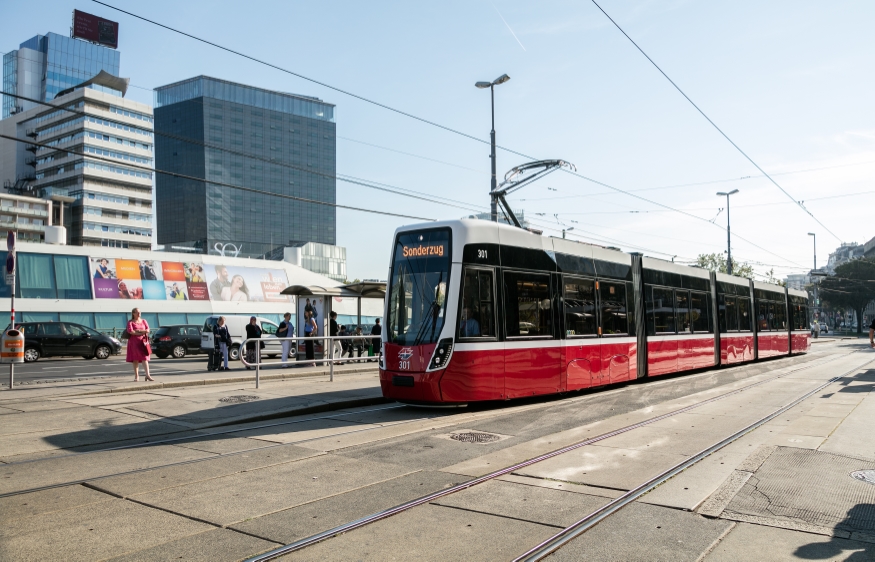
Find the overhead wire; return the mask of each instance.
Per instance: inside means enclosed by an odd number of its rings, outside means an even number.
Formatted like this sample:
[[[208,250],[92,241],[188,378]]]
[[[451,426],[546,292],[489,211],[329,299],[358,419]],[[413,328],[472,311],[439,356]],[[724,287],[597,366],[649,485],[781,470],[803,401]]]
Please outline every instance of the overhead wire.
[[[343,174],[322,172],[311,168],[274,160],[261,156],[244,152],[198,140],[153,129],[152,134],[180,141],[198,145],[208,149],[224,152],[279,167],[283,167],[313,175],[345,182],[377,190],[453,207],[469,211],[482,212],[485,207],[479,207],[475,205],[394,186]],[[78,115],[84,117],[94,116],[86,112],[19,95],[0,91],[2,94]],[[47,148],[55,148],[48,145]]]
[[[840,238],[827,227],[785,189],[766,172],[745,152],[710,118],[703,111],[655,62],[619,25],[598,3],[596,0],[590,0],[611,22],[647,59],[698,112],[746,159],[765,177],[790,199],[794,202],[832,236],[841,242]]]
[[[266,191],[207,179],[135,164],[118,162],[118,160],[49,145],[35,141],[27,140],[4,134],[0,134],[0,138],[58,151],[112,164],[154,173],[220,186],[263,195],[267,195],[279,198],[332,207],[376,214],[434,222],[435,219],[350,206]]]
[[[484,144],[489,144],[486,140],[390,106],[331,85],[238,51],[169,26],[98,0],[92,0],[93,2],[192,39],[296,77],[327,88],[359,100],[438,128]],[[563,169],[564,172],[576,177],[663,208],[677,212],[688,217],[713,224],[705,218],[697,216],[645,198],[573,171]],[[774,253],[737,234],[737,238],[763,251],[781,259],[787,259]],[[509,153],[534,160],[532,156],[504,147],[497,147]],[[791,261],[785,260],[796,265],[800,265]],[[719,228],[726,229],[715,224]]]

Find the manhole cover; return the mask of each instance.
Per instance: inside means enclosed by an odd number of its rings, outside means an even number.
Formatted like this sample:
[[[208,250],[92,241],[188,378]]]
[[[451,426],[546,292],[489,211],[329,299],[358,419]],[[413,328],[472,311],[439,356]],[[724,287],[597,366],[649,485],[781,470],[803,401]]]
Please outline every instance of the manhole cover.
[[[501,440],[501,436],[493,434],[481,432],[465,432],[461,433],[456,433],[449,435],[450,439],[462,442],[471,443],[476,443],[480,444],[485,443],[489,443]]]
[[[859,470],[859,471],[850,472],[850,476],[855,479],[875,485],[875,470]]]
[[[237,395],[233,396],[229,396],[225,397],[219,399],[220,402],[234,404],[251,402],[259,399],[259,396],[249,395]]]

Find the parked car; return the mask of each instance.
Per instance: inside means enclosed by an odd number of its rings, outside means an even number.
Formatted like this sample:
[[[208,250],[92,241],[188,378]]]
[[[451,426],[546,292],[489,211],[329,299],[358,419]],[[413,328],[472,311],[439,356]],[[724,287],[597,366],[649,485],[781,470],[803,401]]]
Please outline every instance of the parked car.
[[[18,329],[24,334],[25,339],[24,362],[35,362],[41,357],[66,356],[81,356],[86,359],[107,359],[111,355],[120,353],[122,348],[121,342],[117,339],[100,333],[95,330],[78,324],[67,322],[29,322],[17,324]]]
[[[229,360],[239,360],[239,354],[240,346],[246,336],[245,325],[249,323],[251,316],[242,316],[224,315],[226,323],[232,342],[229,348]],[[265,344],[262,354],[270,358],[274,358],[282,354],[281,342],[276,339],[276,333],[278,325],[262,317],[256,317],[256,322],[262,329],[263,333],[262,338]],[[219,315],[207,317],[202,331],[212,332],[217,324]],[[294,345],[289,354],[290,359],[295,357]]]
[[[174,358],[182,358],[189,354],[201,353],[201,328],[195,325],[172,325],[160,327],[153,335],[151,343],[153,353],[159,358],[164,359],[170,356]]]

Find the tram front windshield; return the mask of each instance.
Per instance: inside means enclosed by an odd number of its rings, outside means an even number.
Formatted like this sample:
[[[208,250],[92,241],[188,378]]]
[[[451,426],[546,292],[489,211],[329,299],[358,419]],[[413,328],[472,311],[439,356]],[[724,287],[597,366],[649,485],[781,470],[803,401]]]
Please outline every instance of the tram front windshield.
[[[450,264],[450,229],[439,229],[401,234],[396,238],[391,273],[388,318],[389,341],[401,345],[422,345],[436,342],[444,323],[445,317]]]

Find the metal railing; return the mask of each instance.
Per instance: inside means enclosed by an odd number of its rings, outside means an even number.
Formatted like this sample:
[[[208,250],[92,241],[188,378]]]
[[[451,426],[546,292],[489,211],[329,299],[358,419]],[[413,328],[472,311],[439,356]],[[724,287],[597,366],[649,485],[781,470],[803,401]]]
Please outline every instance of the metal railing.
[[[347,340],[362,345],[355,345],[356,350],[360,353],[365,350],[381,336],[371,335],[354,335],[352,336],[326,336],[304,337],[295,336],[283,338],[278,337],[264,338],[248,338],[243,340],[239,347],[240,353],[239,357],[242,364],[248,367],[255,367],[256,373],[256,389],[260,384],[260,370],[262,366],[282,365],[288,363],[288,357],[283,357],[279,362],[275,361],[265,363],[261,357],[263,351],[260,346],[256,349],[255,362],[251,363],[246,360],[246,353],[247,345],[251,342],[261,343],[291,341],[294,347],[296,363],[298,354],[298,342],[314,341],[314,345],[320,341],[323,346],[323,357],[319,359],[311,359],[305,360],[317,363],[329,363],[329,381],[334,382],[334,365],[354,362],[363,360],[361,355],[356,356],[342,357],[344,350],[341,342]],[[374,349],[374,356],[364,356],[365,360],[373,359],[379,361],[380,356],[379,349]],[[340,347],[340,352],[335,357],[335,351]]]

